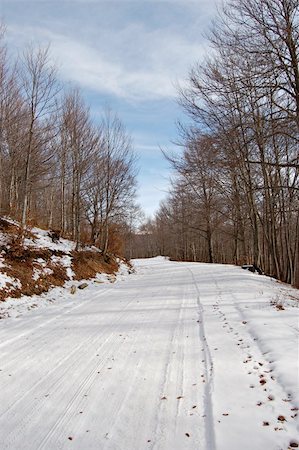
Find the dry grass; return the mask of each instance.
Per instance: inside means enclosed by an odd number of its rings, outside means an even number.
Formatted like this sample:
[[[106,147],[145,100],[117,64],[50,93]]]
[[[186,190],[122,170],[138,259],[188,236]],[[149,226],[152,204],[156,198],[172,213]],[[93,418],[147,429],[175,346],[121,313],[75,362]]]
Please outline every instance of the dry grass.
[[[0,217],[0,231],[4,233],[11,234],[18,234],[20,229],[19,228],[17,225],[15,225]]]
[[[97,273],[101,273],[114,274],[118,269],[118,265],[114,257],[104,257],[100,252],[86,251],[83,250],[78,252],[73,252],[73,269],[75,273],[75,280],[94,278]]]
[[[22,230],[19,226],[1,217],[0,218],[0,232],[4,233],[5,234],[9,237],[17,241],[21,241],[22,235],[23,232],[24,237],[33,239],[35,236],[28,227],[22,232]]]
[[[51,256],[61,256],[62,252],[52,251],[48,249],[24,248],[18,239],[12,238],[9,246],[2,255],[4,258],[5,266],[2,270],[11,278],[19,280],[21,284],[21,288],[15,288],[7,283],[4,289],[0,289],[0,300],[4,300],[8,295],[12,297],[17,298],[22,295],[26,295],[30,296],[35,294],[38,295],[49,290],[52,286],[62,286],[68,278],[65,267],[55,264],[51,260]],[[43,268],[36,260],[40,258],[46,262],[45,268],[50,269],[54,273],[48,274],[43,274],[36,280],[33,279],[34,269],[38,269],[42,272]]]
[[[0,231],[7,237],[7,243],[0,249],[3,260],[5,266],[0,269],[0,273],[3,272],[13,279],[19,280],[21,284],[20,289],[11,284],[7,283],[4,288],[0,289],[0,301],[4,301],[8,297],[13,297],[17,298],[23,295],[39,295],[48,291],[51,287],[58,286],[63,286],[68,279],[66,268],[58,262],[51,260],[52,256],[61,257],[66,254],[63,252],[46,248],[38,248],[30,247],[24,248],[20,229],[17,225],[13,224],[0,217]],[[72,261],[72,268],[75,273],[75,279],[77,280],[94,278],[97,273],[115,274],[118,269],[118,264],[113,256],[104,256],[99,252],[83,250],[71,253]],[[37,270],[38,272],[38,279],[33,278]],[[29,230],[27,237],[33,237]],[[36,260],[43,259],[42,265]]]

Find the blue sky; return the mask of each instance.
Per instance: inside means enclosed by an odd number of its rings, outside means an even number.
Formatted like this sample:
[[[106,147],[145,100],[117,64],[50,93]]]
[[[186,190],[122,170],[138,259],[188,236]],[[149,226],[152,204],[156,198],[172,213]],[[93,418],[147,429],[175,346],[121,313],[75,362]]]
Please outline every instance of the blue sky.
[[[60,78],[66,83],[70,82],[80,87],[96,121],[106,106],[117,112],[132,136],[139,166],[138,185],[138,201],[147,215],[151,215],[158,209],[160,200],[166,197],[169,184],[170,167],[161,154],[160,147],[178,151],[172,143],[177,135],[175,123],[177,119],[182,119],[182,112],[176,102],[176,83],[184,84],[190,67],[196,62],[202,59],[208,50],[207,43],[204,37],[216,12],[215,0],[147,0],[119,1],[83,0],[0,0],[0,15],[7,26],[7,40],[12,50],[21,52],[23,47],[29,43],[50,43],[53,60],[58,66]]]

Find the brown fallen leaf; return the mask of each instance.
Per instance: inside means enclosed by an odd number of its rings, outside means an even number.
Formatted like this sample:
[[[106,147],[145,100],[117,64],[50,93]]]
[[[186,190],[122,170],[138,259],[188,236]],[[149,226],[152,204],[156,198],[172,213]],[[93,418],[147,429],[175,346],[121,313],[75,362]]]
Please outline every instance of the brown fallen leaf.
[[[277,419],[281,422],[282,422],[286,421],[285,417],[283,415],[279,415]]]
[[[278,304],[276,306],[277,311],[278,310],[284,310],[286,309],[282,306],[284,305]]]

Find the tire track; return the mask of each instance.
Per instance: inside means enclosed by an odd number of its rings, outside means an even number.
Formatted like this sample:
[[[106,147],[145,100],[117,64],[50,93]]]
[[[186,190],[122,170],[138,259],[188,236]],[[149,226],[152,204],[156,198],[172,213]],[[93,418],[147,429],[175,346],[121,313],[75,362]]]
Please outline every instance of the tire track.
[[[105,346],[109,346],[104,353],[100,361],[93,365],[92,364],[94,359],[92,356],[87,363],[89,370],[85,377],[84,376],[82,381],[82,375],[77,377],[78,381],[80,380],[78,387],[64,409],[63,414],[58,417],[36,449],[36,450],[40,450],[44,448],[49,448],[48,444],[51,443],[51,448],[53,448],[53,444],[50,440],[55,436],[57,442],[54,448],[58,448],[60,435],[56,432],[62,427],[65,431],[67,425],[73,417],[71,413],[75,406],[79,409],[79,407],[84,398],[90,393],[93,386],[98,380],[98,374],[104,367],[107,361],[107,356],[112,354],[116,356],[122,350],[123,342],[118,339],[113,339],[111,335],[110,338],[105,341]],[[74,380],[71,381],[74,385]]]
[[[205,378],[204,395],[204,412],[205,426],[206,448],[208,450],[216,450],[216,442],[214,425],[213,406],[212,394],[213,390],[213,361],[210,350],[209,345],[206,338],[204,320],[205,322],[204,310],[200,300],[200,292],[193,272],[190,267],[188,270],[190,272],[196,291],[197,297],[199,328],[199,335],[200,341],[202,345],[204,357],[204,374]]]
[[[54,367],[39,379],[38,383],[34,383],[30,389],[26,386],[26,391],[21,396],[20,394],[18,398],[15,402],[11,403],[10,407],[0,414],[0,418],[20,402],[27,396],[29,395],[41,385],[43,385],[45,379],[49,378],[53,373],[57,374],[57,369],[59,368],[69,361],[70,361],[69,370],[73,368],[77,363],[77,358],[74,358],[76,354],[80,353],[83,348],[87,349],[89,347],[95,342],[99,340],[107,332],[105,331],[100,335],[98,331],[94,331],[96,332],[83,341],[67,355],[62,356],[62,358],[58,361]],[[137,295],[135,295],[123,308],[121,311],[120,316],[117,322],[118,323],[122,320],[122,316],[124,312],[128,309],[131,303],[136,299]],[[6,385],[6,391],[9,384],[13,388],[11,380],[3,385],[2,385],[4,389]],[[50,330],[52,336],[53,332],[56,336],[55,330],[60,327],[56,327]],[[36,347],[32,351],[32,355],[36,356],[37,352]],[[115,323],[111,328],[113,330],[116,328]],[[15,360],[13,357],[13,361],[15,364]],[[22,370],[24,370],[24,366],[22,366]],[[16,361],[20,360],[17,357]],[[43,346],[39,348],[42,350]]]
[[[194,403],[194,395],[198,396],[198,389],[194,388],[195,384],[191,381],[192,378],[189,365],[188,368],[189,382],[187,386],[185,378],[186,373],[186,352],[193,341],[188,339],[190,334],[194,328],[194,322],[196,319],[190,317],[190,308],[195,297],[190,293],[190,284],[184,287],[183,294],[177,298],[181,298],[178,315],[174,321],[174,325],[168,338],[168,344],[165,350],[166,357],[164,361],[159,390],[160,397],[155,416],[155,427],[153,431],[154,438],[151,441],[148,448],[155,450],[159,450],[162,448],[171,448],[170,446],[177,445],[179,441],[183,448],[197,448],[201,426],[198,414],[191,413],[190,409]],[[194,431],[190,434],[190,425]],[[189,327],[187,333],[187,325],[189,322]],[[197,308],[194,302],[194,309]],[[192,421],[190,416],[193,416]]]
[[[57,373],[57,365],[34,385],[21,396],[12,403],[1,415],[2,422],[14,424],[13,430],[6,434],[5,438],[8,442],[16,436],[16,432],[22,433],[30,423],[32,415],[37,415],[44,406],[45,397],[43,393],[50,392],[52,397],[60,391],[66,382],[66,374],[74,372],[78,363],[78,352],[82,359],[81,352],[84,348],[86,354],[88,353],[88,349],[101,339],[104,333],[100,334],[96,331],[91,336],[74,349],[70,355],[63,357],[59,365],[60,373]],[[105,340],[93,353],[85,363],[87,364],[83,367],[83,372],[94,359],[94,355],[95,351],[100,352],[104,346],[122,343],[118,335],[118,326],[130,305],[137,298],[136,294],[125,306],[122,310],[117,321],[113,323],[112,330],[109,335]],[[31,398],[33,393],[39,390],[40,388],[40,397],[29,400],[25,405],[23,417],[18,419],[16,411],[19,405],[25,402],[26,398]],[[103,360],[103,356],[96,362],[96,369]],[[51,384],[51,374],[55,374],[56,378]],[[12,448],[9,442],[4,448]],[[50,384],[46,385],[45,380],[49,380]],[[110,347],[105,354],[110,352]],[[83,363],[81,360],[81,366]]]
[[[36,332],[36,330],[39,330],[45,327],[54,321],[61,318],[82,307],[87,305],[93,301],[96,297],[100,297],[108,292],[113,289],[113,287],[109,287],[100,292],[95,293],[97,294],[92,295],[90,299],[86,301],[86,300],[82,301],[78,304],[77,304],[70,308],[67,308],[65,312],[61,312],[55,316],[47,320],[45,320],[40,324],[32,328],[31,326],[32,320],[30,322],[30,329],[26,332],[19,334],[13,338],[5,340],[0,343],[0,348],[7,346],[14,342],[24,338],[25,337]],[[34,320],[40,320],[40,317],[39,317]],[[22,328],[22,324],[17,328]],[[48,331],[43,334],[47,335]],[[13,330],[16,331],[16,326]],[[23,347],[26,347],[25,343]],[[43,335],[38,336],[42,337]]]

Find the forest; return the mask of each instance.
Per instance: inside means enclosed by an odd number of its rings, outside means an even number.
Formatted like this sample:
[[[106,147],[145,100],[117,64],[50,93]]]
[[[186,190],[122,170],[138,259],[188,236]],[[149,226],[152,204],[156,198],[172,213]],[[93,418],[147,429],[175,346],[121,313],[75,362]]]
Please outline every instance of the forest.
[[[298,374],[299,272],[299,0],[206,0],[24,1],[0,0],[5,20],[0,32],[0,450],[299,450],[298,422],[299,406]]]
[[[81,243],[89,243],[100,247],[104,253],[108,251],[122,253],[121,235],[127,221],[135,207],[136,174],[135,161],[132,140],[120,118],[107,107],[103,112],[101,121],[97,123],[93,120],[90,110],[77,86],[64,85],[59,79],[57,68],[52,64],[50,48],[29,45],[21,55],[13,59],[5,43],[5,26],[1,25],[0,69],[0,215],[19,220],[23,229],[35,225],[54,230],[60,235],[74,240],[78,250]]]
[[[299,70],[298,66],[299,28],[298,0],[231,0],[222,7],[207,36],[210,52],[191,67],[185,84],[178,88],[178,100],[186,119],[178,123],[177,151],[163,151],[173,173],[168,194],[155,215],[143,223],[138,231],[133,225],[141,209],[136,204],[136,164],[131,137],[119,117],[108,108],[104,111],[100,123],[96,123],[78,87],[61,84],[48,48],[28,46],[20,56],[12,58],[5,43],[5,25],[1,26],[0,76],[0,214],[18,220],[24,228],[36,224],[42,227],[57,230],[64,236],[75,240],[77,249],[81,242],[90,243],[104,250],[124,254],[128,257],[168,256],[174,260],[256,265],[266,274],[299,287]]]
[[[211,51],[205,59],[194,64],[189,73],[187,85],[179,89],[179,102],[188,119],[187,123],[179,123],[178,145],[182,152],[164,152],[173,170],[172,184],[168,198],[161,204],[155,219],[144,224],[142,231],[136,238],[135,254],[139,256],[145,252],[149,256],[156,254],[167,255],[176,260],[242,264],[247,263],[255,264],[266,274],[299,287],[299,146],[299,70],[298,65],[299,31],[299,6],[297,0],[239,0],[226,3],[214,24],[208,37]]]

